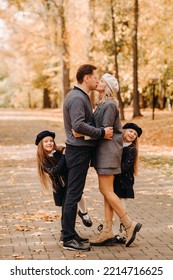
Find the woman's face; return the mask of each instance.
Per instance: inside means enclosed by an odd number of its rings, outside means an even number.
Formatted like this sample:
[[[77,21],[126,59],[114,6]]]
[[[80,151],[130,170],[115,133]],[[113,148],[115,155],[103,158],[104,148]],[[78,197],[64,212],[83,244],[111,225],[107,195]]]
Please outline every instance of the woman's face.
[[[46,136],[48,137],[44,137],[42,141],[43,147],[44,150],[48,153],[49,153],[53,150],[54,146],[54,139],[50,136]]]
[[[99,81],[99,82],[96,89],[97,89],[98,92],[103,92],[105,89],[107,85],[104,79],[102,77]]]

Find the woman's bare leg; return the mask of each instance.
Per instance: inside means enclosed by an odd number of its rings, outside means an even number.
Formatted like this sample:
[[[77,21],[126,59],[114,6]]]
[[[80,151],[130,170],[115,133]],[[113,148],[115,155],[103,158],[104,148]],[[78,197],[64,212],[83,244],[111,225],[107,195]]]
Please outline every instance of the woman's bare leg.
[[[111,216],[111,208],[115,211],[119,218],[121,218],[126,215],[126,211],[119,198],[114,192],[113,189],[113,182],[114,176],[112,175],[98,175],[99,183],[99,188],[104,197],[106,202],[106,206],[105,213],[107,216]]]

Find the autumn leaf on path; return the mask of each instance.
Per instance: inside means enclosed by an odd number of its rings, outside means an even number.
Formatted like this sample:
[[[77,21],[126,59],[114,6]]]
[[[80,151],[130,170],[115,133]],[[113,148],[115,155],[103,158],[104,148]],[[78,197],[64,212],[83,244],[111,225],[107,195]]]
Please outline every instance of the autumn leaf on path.
[[[1,203],[0,208],[7,208],[12,205],[10,204],[2,204]]]
[[[32,234],[30,235],[32,236],[39,236],[44,235],[40,232],[36,232]]]
[[[56,219],[62,218],[61,217],[61,215],[53,211],[49,211],[49,212],[41,210],[37,211],[39,212],[33,213],[28,213],[30,212],[22,213],[13,213],[11,218],[19,220],[23,222],[29,222],[41,220],[41,219],[47,222],[52,222]]]
[[[43,230],[47,230],[47,228],[38,227],[37,229],[43,231]]]
[[[13,257],[17,260],[24,259],[26,258],[23,256],[17,255],[19,254],[15,254],[11,256]]]
[[[170,229],[173,229],[173,225],[168,225],[169,230]]]
[[[75,258],[80,258],[84,259],[88,256],[87,255],[79,252],[74,255]]]
[[[40,218],[44,220],[47,222],[53,222],[53,220],[52,216],[46,215]]]
[[[22,226],[16,225],[15,228],[16,231],[26,231],[24,232],[29,231],[32,229],[35,229],[35,226]]]
[[[6,226],[2,226],[0,227],[3,231],[4,230],[8,231],[9,229],[10,228]]]
[[[40,252],[44,252],[44,250],[42,249],[34,249],[33,252],[40,253]]]
[[[59,214],[54,215],[55,218],[61,218],[61,215]]]

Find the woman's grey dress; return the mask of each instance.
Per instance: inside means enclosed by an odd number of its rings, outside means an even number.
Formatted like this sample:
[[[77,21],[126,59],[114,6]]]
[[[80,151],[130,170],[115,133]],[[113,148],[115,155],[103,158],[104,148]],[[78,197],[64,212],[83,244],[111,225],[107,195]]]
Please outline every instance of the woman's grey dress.
[[[102,139],[98,141],[98,147],[97,145],[95,156],[93,161],[93,165],[96,170],[98,174],[114,175],[115,174],[121,173],[121,159],[123,146],[122,133],[122,129],[120,119],[119,111],[116,102],[112,99],[108,99],[108,100],[104,102],[99,104],[94,113],[94,117],[95,125],[97,128],[102,127],[113,127],[113,136],[112,140],[110,140]]]

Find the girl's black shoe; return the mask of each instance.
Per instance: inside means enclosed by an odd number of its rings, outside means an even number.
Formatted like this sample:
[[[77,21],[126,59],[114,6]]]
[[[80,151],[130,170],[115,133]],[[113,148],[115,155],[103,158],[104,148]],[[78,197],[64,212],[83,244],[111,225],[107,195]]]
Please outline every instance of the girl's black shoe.
[[[87,213],[82,213],[79,209],[78,214],[79,216],[82,220],[83,224],[87,227],[91,227],[92,226],[92,222],[90,218],[86,219],[85,220],[83,216],[87,215],[89,213],[85,212]]]

